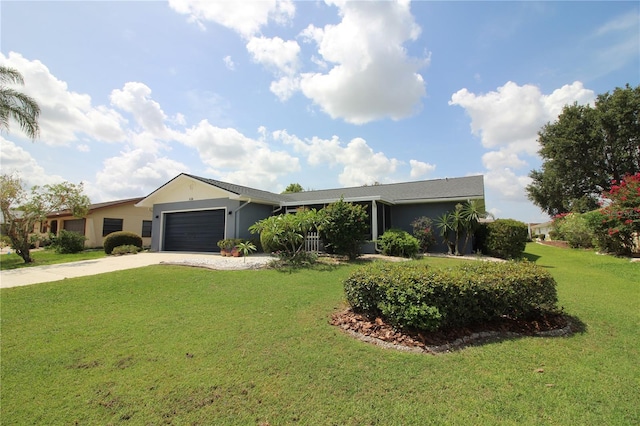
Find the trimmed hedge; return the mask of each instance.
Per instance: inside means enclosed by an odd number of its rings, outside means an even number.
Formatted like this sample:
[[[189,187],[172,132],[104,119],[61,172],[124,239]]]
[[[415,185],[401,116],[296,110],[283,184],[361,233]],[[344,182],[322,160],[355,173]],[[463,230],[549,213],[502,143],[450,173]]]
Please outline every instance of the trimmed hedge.
[[[528,228],[525,223],[511,219],[499,219],[487,224],[487,233],[485,242],[487,254],[491,256],[506,259],[514,259],[521,258],[524,252],[528,238]]]
[[[136,254],[141,251],[141,248],[134,245],[121,245],[123,246],[118,246],[113,249],[111,255],[115,255]]]
[[[117,231],[119,232],[114,232],[107,235],[104,240],[103,243],[104,250],[106,254],[112,254],[114,248],[120,246],[132,245],[142,249],[142,237],[132,232],[124,231]]]
[[[444,328],[465,326],[475,323],[507,317],[517,319],[533,318],[544,312],[557,312],[556,282],[547,271],[530,262],[489,262],[465,263],[456,268],[442,269],[432,268],[420,263],[406,264],[379,262],[353,272],[344,282],[346,298],[353,310],[371,317],[381,317],[398,327],[427,330],[431,331]]]
[[[418,255],[420,248],[420,244],[419,240],[411,235],[407,232],[399,229],[388,229],[378,240],[378,244],[384,255],[405,257],[410,258],[415,257]]]

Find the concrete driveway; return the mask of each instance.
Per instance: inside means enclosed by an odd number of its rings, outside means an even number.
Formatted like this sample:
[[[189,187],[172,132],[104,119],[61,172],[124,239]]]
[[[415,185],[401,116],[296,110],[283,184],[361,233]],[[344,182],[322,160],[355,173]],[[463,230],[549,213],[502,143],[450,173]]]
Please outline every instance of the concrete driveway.
[[[223,257],[218,254],[209,254],[169,252],[155,253],[145,252],[134,255],[118,256],[109,256],[104,258],[59,264],[29,267],[4,271],[0,271],[0,288],[5,288],[29,285],[39,283],[56,281],[64,279],[110,272],[141,267],[163,263],[168,264],[178,264],[202,266],[214,269],[253,269],[261,267],[273,259],[269,255],[253,254],[246,258]]]

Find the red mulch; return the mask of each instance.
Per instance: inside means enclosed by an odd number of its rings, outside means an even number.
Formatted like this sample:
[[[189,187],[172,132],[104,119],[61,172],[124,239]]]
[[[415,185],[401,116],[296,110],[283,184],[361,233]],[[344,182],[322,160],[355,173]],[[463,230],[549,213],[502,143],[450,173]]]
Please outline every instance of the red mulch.
[[[488,341],[493,341],[520,336],[553,335],[564,335],[570,333],[570,323],[567,317],[562,314],[546,315],[538,319],[530,321],[516,320],[505,318],[498,321],[494,321],[461,328],[455,328],[433,332],[400,330],[384,322],[381,318],[369,319],[348,309],[344,311],[333,314],[330,323],[362,339],[392,347],[418,350],[432,353],[449,351],[471,345],[481,344]]]

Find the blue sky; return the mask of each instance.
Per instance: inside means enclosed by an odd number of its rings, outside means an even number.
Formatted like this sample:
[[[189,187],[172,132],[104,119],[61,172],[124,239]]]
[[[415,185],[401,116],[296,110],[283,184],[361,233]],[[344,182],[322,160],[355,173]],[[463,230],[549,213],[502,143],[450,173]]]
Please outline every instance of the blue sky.
[[[296,181],[308,190],[484,174],[487,208],[499,217],[538,223],[548,218],[525,197],[529,171],[541,166],[536,139],[541,126],[556,119],[564,104],[593,102],[597,95],[625,85],[640,85],[640,6],[638,2],[400,2],[290,1],[227,2],[207,1],[1,1],[0,63],[18,69],[25,78],[25,90],[41,105],[41,136],[35,143],[25,138],[15,122],[0,137],[2,173],[18,172],[28,185],[61,181],[84,182],[86,193],[96,202],[146,195],[178,174],[184,172],[277,192]]]

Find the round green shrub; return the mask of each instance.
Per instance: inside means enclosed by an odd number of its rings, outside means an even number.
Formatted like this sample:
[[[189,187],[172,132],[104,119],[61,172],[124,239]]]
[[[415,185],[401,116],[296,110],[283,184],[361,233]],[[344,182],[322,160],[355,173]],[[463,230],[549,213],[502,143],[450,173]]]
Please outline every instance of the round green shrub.
[[[487,253],[491,256],[506,259],[514,259],[521,258],[526,246],[528,235],[528,228],[525,223],[511,219],[499,219],[487,224],[486,247]]]
[[[480,262],[463,264],[455,268],[431,268],[420,263],[402,264],[382,262],[354,271],[344,282],[345,295],[353,310],[371,317],[381,317],[399,327],[433,331],[449,327],[461,327],[505,317],[516,319],[534,318],[543,312],[557,312],[557,297],[555,281],[549,272],[531,262]]]
[[[388,229],[378,240],[378,245],[384,255],[393,256],[398,256],[411,258],[417,256],[420,249],[420,242],[414,237],[407,232],[399,229]]]
[[[57,237],[53,238],[51,245],[57,253],[64,254],[78,253],[84,250],[84,244],[86,240],[86,237],[76,232],[69,231],[62,229]]]
[[[126,231],[119,231],[108,234],[103,241],[104,250],[106,254],[112,254],[115,247],[121,246],[132,245],[142,249],[142,240],[141,236],[132,232]]]

